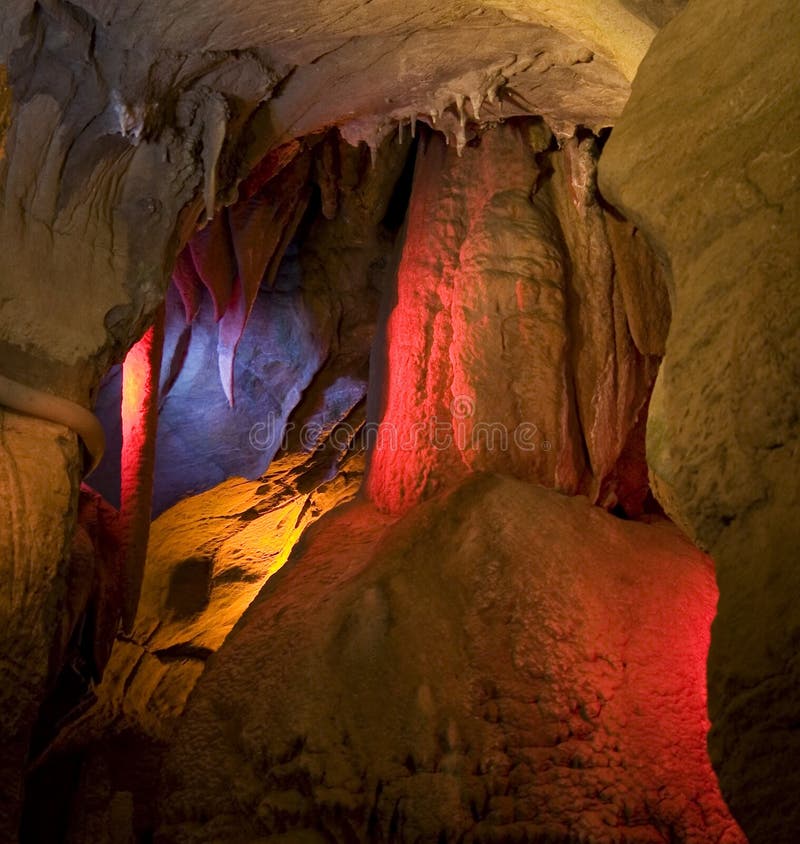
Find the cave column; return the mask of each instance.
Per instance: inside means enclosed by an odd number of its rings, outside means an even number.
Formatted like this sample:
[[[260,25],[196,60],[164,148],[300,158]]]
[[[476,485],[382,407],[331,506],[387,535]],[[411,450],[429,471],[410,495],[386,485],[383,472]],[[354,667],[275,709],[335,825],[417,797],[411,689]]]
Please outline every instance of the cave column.
[[[459,156],[437,133],[427,138],[418,155],[403,250],[397,274],[394,305],[386,324],[386,344],[378,378],[382,409],[379,425],[370,431],[372,450],[366,492],[381,509],[399,513],[470,471],[500,471],[574,493],[578,488],[582,467],[575,429],[567,361],[565,248],[549,188],[530,200],[540,172],[535,152],[525,128],[507,124],[494,128]]]

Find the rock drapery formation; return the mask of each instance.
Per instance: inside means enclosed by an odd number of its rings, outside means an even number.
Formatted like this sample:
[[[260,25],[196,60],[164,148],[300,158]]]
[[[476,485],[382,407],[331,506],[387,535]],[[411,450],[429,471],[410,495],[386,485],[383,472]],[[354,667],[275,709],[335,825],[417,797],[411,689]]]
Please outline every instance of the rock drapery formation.
[[[393,307],[387,321],[385,350],[375,369],[384,387],[366,491],[382,510],[401,512],[467,471],[502,471],[571,493],[581,491],[610,508],[620,502],[633,515],[641,514],[647,479],[622,472],[617,465],[645,407],[659,359],[637,350],[627,324],[636,318],[636,305],[630,302],[631,318],[616,275],[620,274],[594,188],[595,138],[575,139],[557,152],[549,130],[541,122],[510,122],[489,131],[459,157],[434,135],[419,153]],[[662,283],[651,260],[650,278],[655,299]],[[627,272],[648,271],[640,265]]]
[[[374,167],[366,149],[349,146],[334,130],[300,157],[298,144],[291,154],[305,159],[302,179],[274,177],[256,189],[261,179],[256,172],[240,189],[240,200],[227,210],[224,227],[199,231],[178,259],[166,300],[166,340],[160,375],[156,465],[154,483],[154,516],[190,494],[200,493],[235,475],[258,478],[284,444],[306,449],[340,419],[336,415],[363,400],[380,293],[387,282],[397,226],[387,216],[411,146],[389,138],[376,150]],[[121,377],[115,367],[100,387],[96,410],[110,434],[107,455],[91,482],[114,505],[119,501],[121,437]],[[231,293],[239,277],[253,271],[250,264],[257,249],[259,268],[254,300],[240,312]],[[286,191],[306,196],[307,212],[301,226],[292,202],[269,199]],[[232,309],[240,338],[232,339],[225,321]],[[191,252],[218,255],[199,269]],[[273,213],[276,206],[290,209],[276,220]]]
[[[800,630],[796,552],[798,545],[800,379],[798,369],[800,254],[796,235],[800,212],[798,131],[800,123],[797,51],[793,47],[800,38],[800,16],[793,4],[770,1],[754,12],[741,2],[726,6],[697,0],[661,34],[639,72],[630,102],[601,162],[601,185],[607,196],[637,223],[670,259],[675,309],[664,362],[650,409],[647,450],[657,495],[669,514],[716,558],[720,596],[709,658],[710,751],[727,800],[753,842],[792,842],[797,835],[800,774],[791,760],[800,753],[797,643]],[[731,54],[721,46],[736,41],[737,49]]]

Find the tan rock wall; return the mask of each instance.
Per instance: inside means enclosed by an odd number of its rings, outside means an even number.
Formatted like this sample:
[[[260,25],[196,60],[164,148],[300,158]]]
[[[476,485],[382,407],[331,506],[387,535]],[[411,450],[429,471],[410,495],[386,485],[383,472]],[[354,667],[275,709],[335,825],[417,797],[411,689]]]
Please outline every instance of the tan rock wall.
[[[617,519],[579,497],[567,497],[534,485],[499,476],[480,476],[394,520],[362,501],[337,509],[308,531],[285,567],[274,576],[199,681],[164,768],[160,842],[252,841],[280,834],[297,841],[508,842],[536,841],[653,842],[666,840],[744,844],[744,838],[723,805],[705,749],[705,657],[716,592],[710,562],[669,523],[645,525]]]
[[[670,260],[674,292],[673,321],[648,423],[648,460],[658,497],[669,513],[716,559],[720,598],[709,659],[710,748],[726,799],[753,843],[794,841],[800,820],[796,796],[800,788],[800,772],[787,761],[800,755],[796,716],[800,709],[798,578],[795,552],[800,542],[800,458],[798,451],[800,408],[800,248],[797,233],[800,222],[800,62],[796,46],[800,38],[800,15],[795,3],[772,0],[758,4],[696,0],[657,37],[637,76],[630,102],[600,161],[601,186],[606,196],[650,236]]]

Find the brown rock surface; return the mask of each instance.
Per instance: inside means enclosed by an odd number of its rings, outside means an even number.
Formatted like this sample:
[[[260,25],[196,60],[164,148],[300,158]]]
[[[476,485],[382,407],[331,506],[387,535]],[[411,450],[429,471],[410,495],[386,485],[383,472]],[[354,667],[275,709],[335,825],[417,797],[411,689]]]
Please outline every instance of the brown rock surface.
[[[160,299],[178,247],[186,241],[204,204],[207,214],[232,199],[235,186],[271,146],[338,124],[349,124],[349,136],[374,143],[400,120],[442,118],[442,129],[458,136],[459,111],[472,122],[488,119],[515,113],[544,113],[566,130],[580,123],[597,129],[610,124],[622,109],[633,73],[654,31],[617,0],[600,0],[589,9],[572,0],[562,10],[544,2],[455,2],[431,6],[419,0],[398,6],[389,0],[365,4],[293,2],[218,2],[180,3],[34,2],[15,0],[5,11],[0,34],[0,64],[6,65],[14,97],[13,119],[0,169],[0,257],[7,301],[0,313],[0,334],[10,350],[4,366],[27,369],[34,382],[56,381],[72,397],[85,401],[100,372],[139,335]],[[47,284],[70,266],[70,284]]]
[[[716,594],[711,563],[666,522],[649,525],[623,522],[579,499],[499,476],[477,476],[447,495],[418,506],[397,523],[362,502],[338,508],[305,534],[289,562],[267,585],[201,677],[167,761],[159,842],[271,840],[403,841],[631,841],[744,842],[720,797],[705,749],[705,655]]]
[[[685,7],[687,0],[623,0],[625,6],[645,20],[658,27],[663,26]]]
[[[37,760],[30,802],[48,801],[49,813],[30,812],[24,827],[27,840],[52,840],[66,829],[69,842],[125,840],[126,829],[151,834],[154,822],[153,793],[158,781],[157,770],[187,701],[210,656],[217,651],[265,583],[283,564],[304,530],[332,508],[355,497],[363,474],[363,455],[356,451],[342,458],[341,472],[331,481],[326,481],[329,459],[324,443],[314,454],[287,454],[277,459],[264,477],[256,482],[236,478],[178,504],[153,522],[140,604],[132,631],[117,638],[101,683],[92,690],[90,707],[86,701],[63,718],[60,731],[48,724],[52,742]],[[118,828],[113,827],[115,806],[121,800],[131,800],[130,817]],[[61,793],[57,799],[49,797],[55,782]]]
[[[0,162],[0,374],[88,406],[100,378],[143,332],[162,301],[171,268],[201,218],[233,200],[237,184],[275,143],[349,121],[351,138],[365,137],[374,144],[376,130],[394,129],[399,116],[440,110],[444,129],[457,135],[463,98],[471,98],[473,125],[482,100],[498,97],[506,104],[487,105],[486,115],[547,108],[567,128],[580,121],[599,129],[620,112],[633,71],[654,32],[615,0],[602,0],[590,15],[574,16],[569,33],[560,31],[570,12],[554,16],[549,4],[457,2],[432,6],[422,2],[329,3],[321,15],[318,2],[138,2],[9,0],[0,19],[0,64],[8,76],[0,85],[0,121],[5,123],[11,89],[11,124],[3,134]],[[45,535],[60,521],[66,548],[72,529],[57,498],[44,491],[36,516]],[[77,463],[52,488],[76,490]],[[316,77],[334,111],[314,107],[320,91],[307,78]],[[503,23],[497,40],[485,34]],[[5,501],[0,521],[13,511]],[[281,107],[269,98],[280,92]]]
[[[7,75],[5,67],[0,64],[0,159],[5,155],[4,147],[6,135],[10,121],[12,100],[11,99],[11,92],[7,83]]]
[[[268,578],[281,567],[304,530],[330,508],[355,496],[360,480],[360,465],[346,464],[343,473],[330,482],[305,488],[304,477],[313,472],[313,459],[293,455],[277,461],[261,481],[233,479],[176,505],[154,522],[141,601],[132,632],[116,642],[106,679],[98,691],[100,712],[94,712],[91,718],[117,721],[116,728],[134,726],[152,738],[167,738],[209,656],[217,650]]]
[[[69,539],[76,515],[79,454],[75,437],[61,426],[0,411],[0,539],[0,840],[15,841],[18,826],[23,776],[30,736],[45,689],[58,669],[56,647],[64,622],[68,577]]]
[[[800,544],[800,458],[797,451],[800,414],[800,248],[797,233],[800,216],[800,58],[800,14],[795,3],[774,0],[757,5],[696,0],[659,35],[639,72],[629,104],[602,157],[600,170],[602,191],[657,244],[670,261],[674,290],[674,317],[648,423],[648,457],[658,497],[670,514],[716,557],[720,597],[709,659],[710,748],[726,799],[754,844],[795,841],[800,824],[800,771],[794,761],[800,756],[800,664],[797,659],[800,624],[797,549]]]

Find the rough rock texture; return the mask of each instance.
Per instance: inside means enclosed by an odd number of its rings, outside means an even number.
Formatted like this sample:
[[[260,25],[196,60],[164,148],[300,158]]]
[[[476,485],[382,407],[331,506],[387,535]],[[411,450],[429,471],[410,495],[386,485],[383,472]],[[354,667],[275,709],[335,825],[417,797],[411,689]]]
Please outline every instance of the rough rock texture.
[[[58,641],[65,619],[68,574],[69,538],[63,526],[75,526],[77,490],[72,484],[80,465],[76,438],[60,425],[27,419],[13,413],[0,411],[0,508],[4,515],[0,522],[0,717],[0,840],[15,841],[18,826],[24,767],[31,733],[44,692],[58,667]]]
[[[665,521],[649,525],[620,521],[586,502],[501,476],[477,476],[454,491],[416,508],[397,524],[364,502],[341,507],[307,531],[289,562],[267,585],[200,679],[168,759],[163,788],[161,842],[272,840],[436,842],[453,841],[744,842],[720,797],[705,749],[705,657],[715,598],[712,564]]]
[[[461,144],[477,122],[482,99],[499,99],[493,117],[503,108],[524,112],[548,110],[568,128],[578,122],[597,128],[608,125],[621,110],[633,72],[654,31],[615,0],[600,0],[584,13],[576,1],[556,13],[547,2],[456,2],[432,6],[423,2],[326,3],[323,15],[317,2],[107,2],[103,0],[6,0],[0,20],[0,148],[0,374],[89,406],[99,379],[142,334],[160,304],[176,258],[201,219],[216,218],[219,208],[234,201],[238,184],[275,144],[338,123],[350,123],[349,138],[365,137],[377,147],[376,132],[394,131],[398,117],[443,110],[442,127]],[[37,513],[45,534],[62,514],[55,497]],[[316,75],[335,112],[313,110],[320,89],[306,82]],[[54,487],[77,490],[78,462]],[[503,23],[503,35],[495,40],[485,35]],[[69,544],[70,522],[62,521],[64,546]],[[224,347],[230,349],[239,323],[235,321]],[[463,109],[465,98],[472,100],[472,118]],[[12,103],[10,127],[5,132],[9,99]],[[270,98],[280,93],[281,109]]]
[[[800,458],[797,451],[800,414],[800,250],[797,233],[800,216],[800,59],[796,48],[800,35],[800,14],[796,4],[775,0],[757,5],[696,0],[660,34],[639,72],[630,103],[601,160],[601,185],[606,196],[645,231],[670,260],[674,290],[674,314],[664,363],[653,398],[648,426],[648,456],[657,493],[668,512],[715,556],[720,595],[709,660],[710,748],[726,799],[754,844],[795,841],[800,822],[800,771],[794,762],[800,755],[800,682],[797,548],[800,544]]]
[[[636,516],[647,492],[646,468],[639,454],[639,472],[619,469],[618,462],[635,432],[657,370],[658,357],[639,352],[628,328],[643,308],[633,299],[630,320],[618,275],[639,276],[663,285],[654,261],[631,261],[639,245],[614,253],[609,240],[605,214],[597,202],[594,184],[594,138],[574,139],[555,152],[549,131],[541,122],[512,121],[488,131],[459,158],[437,135],[428,136],[418,156],[403,250],[386,325],[385,349],[375,357],[374,378],[377,384],[374,443],[367,484],[368,495],[385,511],[400,512],[471,470],[503,471],[568,492],[582,491],[609,508],[619,503]],[[663,305],[657,296],[648,307]],[[657,318],[668,322],[668,311]],[[630,235],[615,238],[624,244]]]
[[[158,309],[155,322],[128,353],[122,367],[121,423],[122,435],[120,503],[119,509],[123,559],[122,586],[123,605],[122,624],[124,630],[129,631],[135,619],[147,554],[150,524],[152,517],[153,481],[156,462],[156,435],[159,401],[159,384],[164,337],[164,307]]]
[[[212,149],[221,125],[219,89],[236,96],[239,119],[258,104],[277,79],[267,68],[243,54],[226,62],[211,56],[144,55],[123,52],[75,5],[58,1],[42,3],[4,2],[0,33],[0,62],[4,69],[0,101],[0,372],[13,379],[86,405],[102,373],[139,337],[162,298],[186,218],[194,226],[204,181],[214,195],[217,163],[201,152]],[[8,414],[3,418],[10,455],[3,454],[0,511],[2,565],[6,568],[3,615],[3,735],[0,839],[14,841],[28,734],[44,694],[50,653],[60,634],[63,621],[58,608],[65,592],[66,552],[72,539],[81,465],[73,438],[63,428]],[[147,79],[154,83],[154,99],[164,104],[172,119],[157,132],[144,131],[140,114],[128,107],[129,93]],[[11,125],[5,129],[9,99],[6,84],[12,89]],[[231,63],[250,79],[240,85]],[[240,125],[230,119],[228,133],[236,137]]]
[[[258,478],[283,446],[306,452],[365,397],[370,354],[381,295],[394,264],[391,258],[400,222],[387,215],[411,147],[390,137],[379,148],[373,168],[368,151],[351,147],[332,131],[317,147],[313,177],[317,190],[304,223],[284,256],[288,243],[276,244],[272,226],[249,233],[251,241],[273,241],[276,250],[261,264],[255,299],[248,309],[247,327],[228,366],[233,365],[233,406],[229,403],[226,381],[215,375],[232,346],[222,344],[223,323],[228,314],[196,278],[179,288],[178,277],[185,278],[180,261],[166,297],[166,336],[161,376],[153,513],[158,515],[184,497],[204,491],[235,475]],[[89,482],[113,503],[119,502],[121,374],[114,368],[100,387],[96,410],[107,432],[107,455]],[[241,201],[228,209],[231,230],[224,235],[241,244],[242,232],[236,227],[252,206],[248,188],[245,184]],[[210,288],[218,289],[219,271],[208,270]],[[244,271],[233,260],[233,278],[240,278]],[[406,208],[401,201],[395,214],[402,218]],[[304,182],[299,189],[312,191]]]
[[[67,841],[96,843],[127,840],[127,834],[152,832],[155,821],[153,795],[158,779],[155,770],[209,656],[216,652],[268,578],[281,567],[304,530],[329,510],[355,496],[363,474],[363,454],[355,450],[340,456],[340,472],[328,481],[333,444],[328,437],[312,454],[286,454],[274,462],[267,474],[256,482],[235,478],[175,506],[154,522],[138,614],[131,632],[116,639],[102,682],[74,710],[62,714],[59,733],[49,724],[49,745],[37,762],[37,771],[30,785],[29,810],[23,828],[26,841],[50,841],[67,829]],[[129,798],[132,802],[127,818],[114,818],[116,803]],[[44,815],[35,808],[45,800],[50,808]],[[58,798],[50,796],[55,788],[61,792]],[[357,413],[348,422],[356,425]]]
[[[472,100],[472,119],[477,121],[482,99],[492,99],[509,84],[509,107],[525,113],[547,113],[567,126],[583,123],[596,128],[610,124],[622,108],[633,73],[654,31],[616,0],[602,0],[587,11],[575,0],[557,12],[546,3],[492,2],[447,3],[433,8],[419,0],[399,6],[392,2],[327,4],[322,15],[318,3],[192,3],[191,11],[177,3],[34,2],[18,0],[4,10],[0,54],[14,93],[13,119],[0,169],[0,239],[7,300],[0,314],[0,333],[8,347],[4,367],[25,371],[36,385],[57,382],[68,395],[83,401],[108,363],[137,337],[162,296],[168,271],[203,208],[212,217],[215,205],[231,200],[234,186],[272,145],[349,121],[352,135],[370,140],[402,119],[446,111],[454,136],[465,98]],[[71,283],[53,287],[47,281],[72,267]]]
[[[5,67],[0,64],[0,158],[4,157],[5,153],[5,138],[10,122],[11,106],[12,102],[11,97],[11,92],[7,84],[7,75]]]
[[[219,159],[208,156],[228,134],[232,148],[249,112],[270,92],[278,77],[251,55],[216,57],[201,53],[189,56],[124,51],[108,40],[109,32],[75,5],[58,1],[50,4],[16,4],[29,13],[23,27],[10,10],[0,57],[8,56],[8,80],[14,92],[12,118],[0,167],[0,234],[4,303],[0,316],[4,368],[27,378],[34,386],[57,386],[63,395],[85,402],[100,373],[140,335],[161,297],[185,226],[193,227],[204,199],[226,189],[230,178]],[[153,116],[135,93],[145,91],[168,115]],[[69,267],[69,283],[54,285],[52,278],[61,278]],[[235,99],[235,108],[229,110],[224,97]]]
[[[684,8],[688,0],[623,0],[625,6],[646,21],[661,28],[680,11]]]

